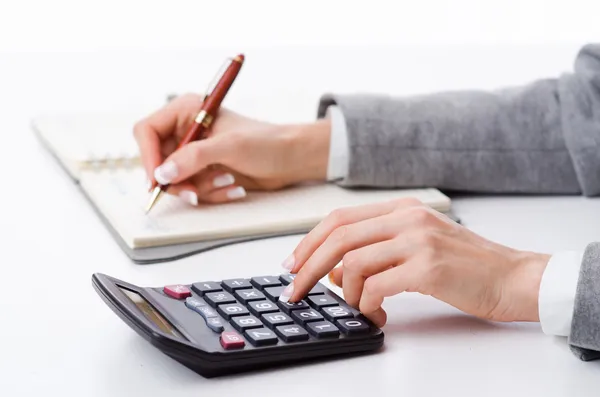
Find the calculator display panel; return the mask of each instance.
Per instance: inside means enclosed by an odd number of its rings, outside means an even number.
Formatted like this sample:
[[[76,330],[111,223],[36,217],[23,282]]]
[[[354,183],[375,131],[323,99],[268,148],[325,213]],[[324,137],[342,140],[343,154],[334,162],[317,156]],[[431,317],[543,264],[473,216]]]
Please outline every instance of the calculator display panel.
[[[119,288],[135,305],[144,315],[152,323],[163,332],[180,339],[185,339],[150,303],[139,294],[121,287]]]

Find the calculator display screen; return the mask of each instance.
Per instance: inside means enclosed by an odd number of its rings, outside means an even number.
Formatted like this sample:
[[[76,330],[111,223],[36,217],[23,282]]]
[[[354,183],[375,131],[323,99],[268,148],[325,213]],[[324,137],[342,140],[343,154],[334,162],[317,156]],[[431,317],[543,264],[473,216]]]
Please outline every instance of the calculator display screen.
[[[144,315],[145,317],[155,325],[162,331],[175,337],[183,339],[183,336],[174,328],[170,324],[152,305],[139,294],[129,290],[123,288],[119,288],[136,306]]]

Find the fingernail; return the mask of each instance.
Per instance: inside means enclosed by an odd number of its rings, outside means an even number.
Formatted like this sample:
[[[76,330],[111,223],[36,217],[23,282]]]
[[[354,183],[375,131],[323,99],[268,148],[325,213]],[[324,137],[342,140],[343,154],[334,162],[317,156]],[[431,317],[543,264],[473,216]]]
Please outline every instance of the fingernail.
[[[242,187],[235,187],[237,188],[230,189],[227,193],[227,197],[230,199],[238,199],[242,198],[246,196],[246,190]]]
[[[284,290],[282,292],[279,298],[279,301],[286,303],[288,302],[292,295],[294,291],[294,285],[293,281],[292,283],[288,284]]]
[[[214,187],[218,188],[227,186],[232,185],[235,181],[235,177],[231,174],[224,174],[214,178],[213,183]]]
[[[282,264],[282,267],[287,270],[290,271],[292,270],[295,264],[295,259],[293,254],[289,255]]]
[[[176,164],[172,161],[168,161],[155,169],[154,175],[157,182],[163,185],[169,184],[177,175],[177,169]]]
[[[182,191],[179,193],[179,197],[183,200],[194,206],[198,206],[198,198],[196,193],[192,191]]]
[[[338,286],[335,281],[334,279],[334,275],[332,270],[328,275],[328,278],[331,284],[335,286]]]

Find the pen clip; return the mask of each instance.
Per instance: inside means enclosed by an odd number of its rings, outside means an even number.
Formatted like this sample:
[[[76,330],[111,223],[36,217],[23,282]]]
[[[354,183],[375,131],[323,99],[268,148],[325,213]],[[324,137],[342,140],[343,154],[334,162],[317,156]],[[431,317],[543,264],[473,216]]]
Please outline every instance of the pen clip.
[[[204,100],[210,96],[214,90],[219,81],[229,65],[233,60],[231,57],[228,57],[224,62],[221,67],[215,75],[213,79],[209,84],[205,92],[203,100]]]

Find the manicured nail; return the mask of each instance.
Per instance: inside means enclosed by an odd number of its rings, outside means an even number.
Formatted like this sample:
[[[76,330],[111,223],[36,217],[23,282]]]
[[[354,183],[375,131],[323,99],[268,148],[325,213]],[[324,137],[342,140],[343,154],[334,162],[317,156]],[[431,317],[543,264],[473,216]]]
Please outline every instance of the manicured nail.
[[[339,287],[336,283],[334,279],[334,274],[332,270],[328,275],[328,278],[331,284],[335,286],[338,286]]]
[[[179,193],[179,197],[183,200],[194,206],[198,206],[198,198],[196,193],[192,191],[182,191]]]
[[[231,185],[235,182],[235,177],[231,174],[224,174],[214,178],[213,183],[214,187],[219,188]]]
[[[279,298],[279,301],[286,303],[287,303],[293,294],[294,290],[294,287],[293,282],[289,284],[288,284],[284,290],[282,292]]]
[[[291,271],[293,268],[295,264],[295,259],[293,254],[289,255],[282,264],[282,267],[288,271]]]
[[[155,169],[154,175],[157,182],[163,185],[169,184],[173,180],[177,177],[177,168],[175,163],[171,161],[168,161]]]
[[[230,199],[238,199],[242,198],[246,196],[246,190],[242,187],[236,187],[227,191],[227,197]]]

